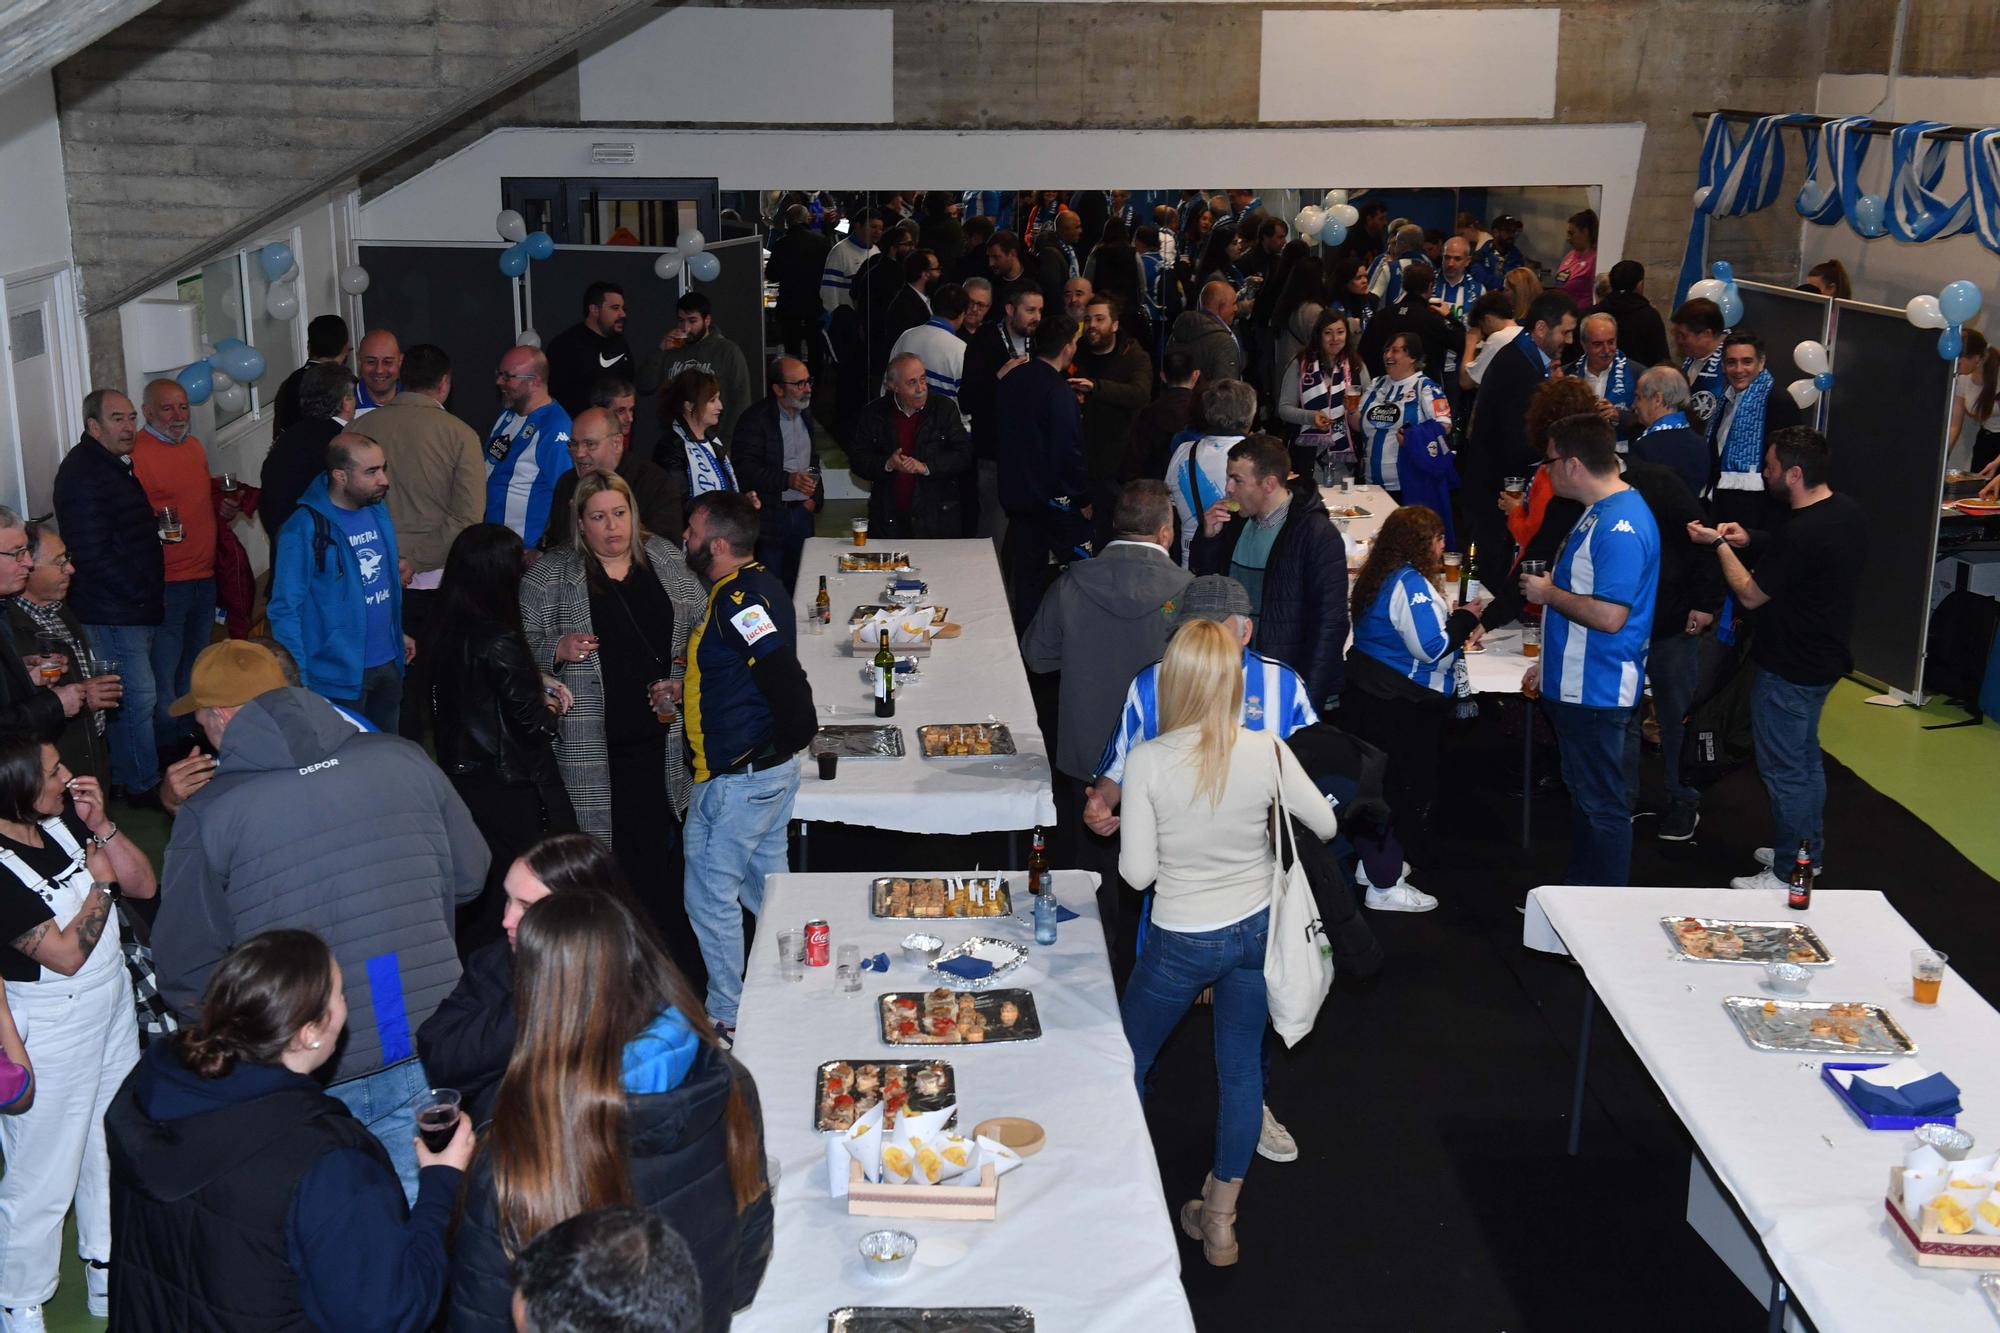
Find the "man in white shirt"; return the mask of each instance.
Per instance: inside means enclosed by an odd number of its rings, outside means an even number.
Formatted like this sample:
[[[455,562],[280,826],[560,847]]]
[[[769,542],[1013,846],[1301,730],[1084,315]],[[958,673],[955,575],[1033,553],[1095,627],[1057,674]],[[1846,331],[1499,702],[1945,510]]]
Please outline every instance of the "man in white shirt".
[[[969,306],[966,288],[947,282],[930,295],[930,317],[925,323],[906,329],[898,338],[890,351],[889,362],[905,354],[915,355],[923,365],[932,391],[956,404],[962,377],[966,345],[963,333]]]
[[[883,219],[875,210],[868,210],[852,225],[848,234],[830,248],[825,260],[820,289],[822,305],[829,314],[840,308],[854,308],[850,288],[854,275],[867,260],[875,255],[883,229]]]
[[[1486,293],[1476,301],[1469,312],[1465,354],[1459,373],[1459,382],[1462,388],[1476,389],[1494,356],[1522,331],[1513,314],[1512,296],[1503,291]]]

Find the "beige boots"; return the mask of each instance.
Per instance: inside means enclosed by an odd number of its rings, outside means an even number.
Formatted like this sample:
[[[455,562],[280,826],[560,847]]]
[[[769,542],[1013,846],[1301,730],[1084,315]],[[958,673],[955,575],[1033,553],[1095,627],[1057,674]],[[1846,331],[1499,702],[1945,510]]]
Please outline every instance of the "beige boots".
[[[1217,1181],[1211,1173],[1205,1180],[1201,1198],[1187,1202],[1180,1212],[1181,1228],[1187,1236],[1202,1241],[1205,1258],[1212,1266],[1230,1266],[1238,1262],[1239,1250],[1234,1228],[1237,1203],[1243,1182],[1240,1178],[1232,1181]]]

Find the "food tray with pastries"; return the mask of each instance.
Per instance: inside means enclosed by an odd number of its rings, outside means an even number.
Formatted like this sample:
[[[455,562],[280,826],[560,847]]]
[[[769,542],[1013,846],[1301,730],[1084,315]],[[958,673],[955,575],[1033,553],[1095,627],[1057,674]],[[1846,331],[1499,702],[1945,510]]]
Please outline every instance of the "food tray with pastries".
[[[877,1104],[884,1103],[883,1133],[893,1128],[897,1116],[905,1112],[917,1114],[940,1110],[957,1102],[953,1065],[943,1061],[836,1061],[823,1062],[817,1069],[815,1096],[815,1128],[822,1131],[845,1131]]]
[[[1328,505],[1328,512],[1331,517],[1352,519],[1359,518],[1368,518],[1373,516],[1372,511],[1365,507],[1350,504],[1340,505]]]
[[[913,919],[992,918],[1012,915],[1011,892],[1005,880],[992,876],[877,877],[870,885],[871,914],[878,918]]]
[[[889,603],[857,605],[850,614],[849,622],[850,626],[857,626],[871,619],[880,612],[892,615],[906,614],[911,608]],[[933,623],[939,625],[946,623],[949,609],[940,605],[931,608]]]
[[[1821,966],[1833,963],[1833,956],[1811,926],[1799,921],[1761,922],[1679,916],[1662,916],[1661,926],[1675,943],[1682,957],[1693,961],[1762,964],[1773,962],[1789,962],[1809,966]]]
[[[1043,1035],[1032,992],[1022,988],[977,991],[955,991],[941,987],[923,992],[890,992],[879,997],[879,1017],[885,1042],[892,1045],[939,1045],[1033,1040]]]
[[[1761,1050],[1787,1052],[1902,1055],[1914,1054],[1918,1047],[1883,1006],[1862,1002],[1827,1002],[1735,996],[1723,999],[1723,1005],[1751,1045]]]
[[[841,572],[882,572],[912,570],[916,568],[907,552],[883,551],[855,551],[841,554],[836,562]]]
[[[1035,1319],[1031,1312],[1019,1306],[984,1308],[960,1307],[862,1307],[850,1306],[832,1310],[828,1316],[827,1333],[1035,1333]]]
[[[1003,722],[978,723],[925,724],[917,728],[920,755],[928,759],[997,755],[1014,755],[1017,751],[1008,725]]]

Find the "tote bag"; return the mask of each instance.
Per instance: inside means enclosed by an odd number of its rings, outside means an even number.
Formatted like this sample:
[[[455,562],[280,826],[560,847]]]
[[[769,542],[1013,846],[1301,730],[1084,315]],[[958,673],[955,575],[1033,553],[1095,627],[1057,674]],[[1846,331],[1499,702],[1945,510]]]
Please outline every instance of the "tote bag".
[[[1278,780],[1270,817],[1275,857],[1264,969],[1271,1026],[1290,1047],[1310,1032],[1334,978],[1331,951],[1317,903],[1298,852],[1292,823],[1283,795],[1283,745],[1273,738]]]

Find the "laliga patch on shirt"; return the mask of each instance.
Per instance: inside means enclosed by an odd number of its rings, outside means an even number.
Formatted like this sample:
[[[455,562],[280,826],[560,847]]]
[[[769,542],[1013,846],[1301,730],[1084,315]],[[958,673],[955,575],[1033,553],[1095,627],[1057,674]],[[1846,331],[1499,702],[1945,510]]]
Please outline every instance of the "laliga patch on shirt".
[[[730,618],[730,623],[739,633],[747,645],[755,645],[761,638],[776,632],[778,627],[763,606],[754,604],[745,608]]]

